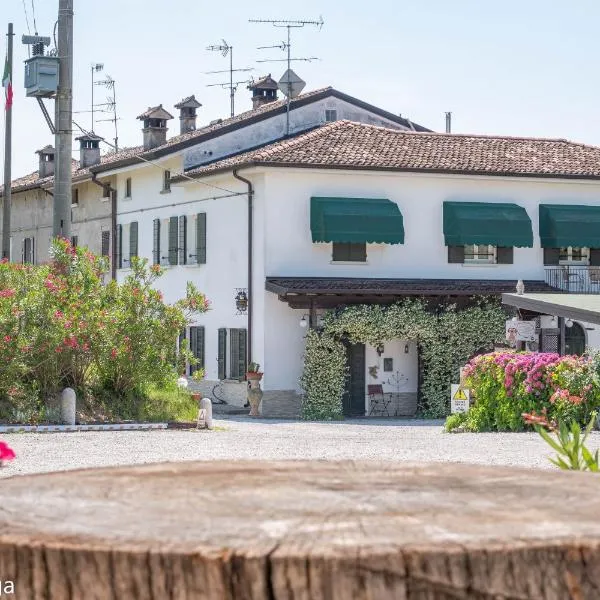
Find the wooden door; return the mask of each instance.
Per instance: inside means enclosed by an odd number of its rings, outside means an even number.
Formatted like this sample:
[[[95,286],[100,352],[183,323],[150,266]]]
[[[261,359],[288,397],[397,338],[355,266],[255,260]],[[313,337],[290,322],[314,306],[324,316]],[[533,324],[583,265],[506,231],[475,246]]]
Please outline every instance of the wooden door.
[[[343,408],[344,416],[365,416],[365,391],[366,387],[365,364],[365,344],[353,344],[347,346],[347,363],[349,367],[349,377],[347,381],[343,402]]]

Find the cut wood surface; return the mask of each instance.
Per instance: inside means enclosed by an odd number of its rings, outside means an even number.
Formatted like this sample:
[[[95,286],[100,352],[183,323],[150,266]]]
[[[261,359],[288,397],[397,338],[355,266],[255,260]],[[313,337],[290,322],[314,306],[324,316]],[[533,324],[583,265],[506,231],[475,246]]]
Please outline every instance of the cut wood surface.
[[[0,484],[0,580],[15,582],[15,598],[27,600],[48,599],[306,600],[505,599],[600,600],[600,475],[455,464],[420,464],[299,461],[191,462],[75,471],[5,479]]]

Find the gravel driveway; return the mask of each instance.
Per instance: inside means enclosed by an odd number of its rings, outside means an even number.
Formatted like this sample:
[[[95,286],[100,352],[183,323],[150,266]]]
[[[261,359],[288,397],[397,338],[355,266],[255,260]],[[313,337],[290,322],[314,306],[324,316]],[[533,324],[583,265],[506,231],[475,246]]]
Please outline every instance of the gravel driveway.
[[[445,434],[442,429],[442,422],[418,421],[354,420],[336,423],[312,423],[241,418],[231,418],[215,420],[218,430],[206,431],[169,430],[142,432],[85,432],[50,434],[14,434],[2,436],[16,451],[17,459],[0,471],[0,477],[50,471],[125,464],[191,460],[281,459],[415,461],[465,462],[547,468],[554,468],[546,459],[552,453],[537,435],[532,433],[508,434]],[[590,442],[591,449],[600,446],[600,433],[595,432]]]

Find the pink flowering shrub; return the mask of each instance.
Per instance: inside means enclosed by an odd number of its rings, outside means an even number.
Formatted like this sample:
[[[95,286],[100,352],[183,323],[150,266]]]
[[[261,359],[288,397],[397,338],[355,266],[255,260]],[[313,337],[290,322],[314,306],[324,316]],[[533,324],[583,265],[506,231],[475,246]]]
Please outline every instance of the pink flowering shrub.
[[[0,419],[35,420],[42,417],[46,401],[65,387],[73,387],[83,395],[95,394],[109,399],[115,413],[119,413],[118,402],[125,396],[139,393],[146,385],[160,385],[174,375],[175,342],[179,333],[194,313],[206,312],[209,302],[192,284],[188,285],[186,298],[173,305],[167,305],[153,285],[163,272],[160,268],[148,267],[147,261],[132,258],[132,272],[125,282],[103,285],[102,277],[109,267],[106,259],[94,255],[85,248],[73,247],[68,240],[60,239],[53,243],[51,260],[47,265],[32,266],[0,261]]]
[[[13,450],[4,442],[0,442],[0,468],[6,462],[13,460],[16,456]]]
[[[548,353],[520,353],[507,351],[480,355],[471,360],[465,367],[465,382],[472,391],[474,403],[464,420],[467,429],[475,431],[519,431],[525,429],[522,413],[545,413],[551,418],[586,423],[589,415],[600,403],[600,390],[595,381],[596,361],[591,357],[564,356]]]

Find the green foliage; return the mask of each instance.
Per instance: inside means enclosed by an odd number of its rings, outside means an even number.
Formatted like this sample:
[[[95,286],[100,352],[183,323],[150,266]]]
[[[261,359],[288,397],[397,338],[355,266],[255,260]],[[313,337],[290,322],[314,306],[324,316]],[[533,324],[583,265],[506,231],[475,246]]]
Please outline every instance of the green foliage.
[[[455,413],[448,416],[445,422],[444,428],[446,432],[452,432],[461,429],[466,426],[467,417],[467,413]]]
[[[573,420],[568,427],[561,419],[555,432],[556,440],[547,432],[548,425],[535,424],[535,429],[546,442],[550,446],[558,453],[556,458],[549,460],[563,470],[574,470],[598,472],[600,470],[599,449],[594,454],[584,445],[596,421],[596,413],[593,414],[582,435],[581,426]]]
[[[196,419],[198,411],[198,406],[191,393],[176,386],[172,385],[164,388],[149,387],[145,392],[143,401],[141,405],[137,419],[147,422],[160,422],[179,421],[190,422]]]
[[[472,404],[463,427],[469,431],[523,431],[526,426],[522,414],[542,412],[552,420],[573,421],[582,424],[587,421],[592,410],[600,405],[600,387],[593,381],[599,362],[598,357],[559,356],[558,354],[508,351],[475,356],[465,367],[465,383],[472,393]]]
[[[136,412],[139,397],[148,385],[163,387],[176,377],[176,338],[193,314],[208,310],[208,301],[192,284],[188,284],[186,297],[173,305],[164,304],[161,292],[153,288],[163,270],[138,258],[132,258],[132,272],[121,285],[113,281],[103,286],[102,277],[108,267],[106,259],[94,255],[83,247],[73,247],[65,238],[53,241],[50,264],[37,266],[0,262],[0,358],[4,367],[0,370],[0,418],[32,421],[43,418],[46,405],[65,387],[73,387],[85,398],[91,390],[104,400],[110,397],[110,411],[116,415]],[[195,360],[185,349],[182,357]]]
[[[475,352],[487,349],[504,336],[505,314],[498,303],[483,301],[478,305],[461,310],[452,305],[447,305],[436,313],[432,312],[423,301],[410,299],[390,306],[370,305],[349,306],[326,315],[320,339],[323,344],[327,338],[338,341],[345,338],[352,343],[366,343],[374,346],[393,339],[407,339],[417,341],[423,364],[424,377],[419,408],[424,417],[438,418],[448,415],[450,384],[459,380],[459,369]],[[313,388],[319,390],[319,407],[325,402],[341,407],[341,399],[344,389],[343,385],[334,385],[328,400],[322,392],[326,387],[325,380],[344,372],[345,359],[336,354],[328,355],[322,352],[320,346],[307,343],[303,381],[307,374],[307,362],[311,361],[310,374],[311,386],[308,391],[304,384],[305,396],[310,401]],[[312,353],[320,352],[318,360],[313,360]]]
[[[304,393],[302,405],[302,417],[307,420],[329,420],[342,418],[342,397],[344,392],[347,373],[345,350],[343,344],[330,335],[322,334],[314,330],[309,330],[306,337],[306,347],[304,361],[304,371],[300,382]]]

